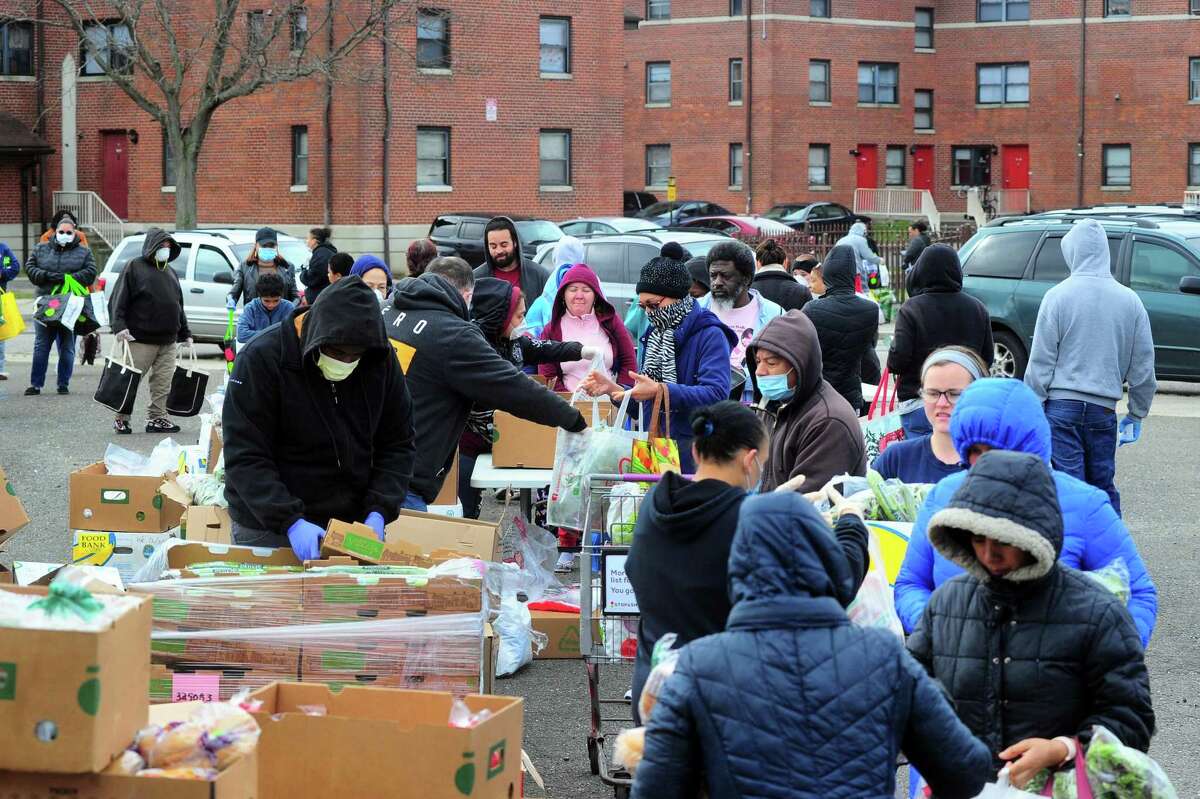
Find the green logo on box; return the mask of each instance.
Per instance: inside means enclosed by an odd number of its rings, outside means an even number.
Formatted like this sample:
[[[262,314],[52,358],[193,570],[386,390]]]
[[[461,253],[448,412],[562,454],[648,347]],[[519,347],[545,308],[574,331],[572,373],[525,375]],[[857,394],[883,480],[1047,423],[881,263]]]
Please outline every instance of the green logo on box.
[[[373,560],[379,560],[383,554],[384,544],[380,540],[351,533],[347,533],[344,537],[344,547],[349,553]]]
[[[505,767],[506,740],[502,740],[490,748],[487,769],[487,779],[490,780],[503,772]]]
[[[0,700],[15,700],[16,692],[16,671],[17,667],[15,663],[0,663]]]

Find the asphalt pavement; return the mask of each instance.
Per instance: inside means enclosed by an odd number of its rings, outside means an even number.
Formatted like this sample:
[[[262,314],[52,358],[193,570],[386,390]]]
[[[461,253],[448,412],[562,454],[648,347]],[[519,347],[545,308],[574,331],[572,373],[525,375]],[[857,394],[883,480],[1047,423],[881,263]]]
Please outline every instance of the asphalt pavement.
[[[1160,606],[1157,629],[1148,652],[1158,729],[1151,752],[1171,777],[1181,797],[1200,797],[1200,642],[1200,627],[1196,623],[1200,585],[1200,549],[1196,542],[1194,510],[1200,506],[1200,455],[1200,386],[1169,384],[1156,400],[1141,441],[1118,452],[1118,482],[1131,531],[1158,586]],[[77,367],[69,396],[55,395],[51,376],[49,394],[25,398],[33,338],[28,332],[8,343],[8,381],[0,382],[0,461],[34,521],[9,542],[1,560],[65,561],[70,555],[71,534],[67,526],[69,472],[101,459],[110,441],[146,454],[161,437],[141,433],[146,400],[144,389],[134,413],[135,435],[118,437],[112,432],[112,415],[92,400],[101,366]],[[547,797],[604,797],[612,794],[590,774],[585,743],[589,717],[586,673],[582,661],[536,661],[513,678],[497,680],[497,692],[525,697],[525,748],[547,783]],[[201,347],[202,367],[210,370],[214,381],[222,379],[217,347]],[[618,694],[628,685],[628,669],[616,669],[604,685],[609,695]],[[175,437],[180,443],[195,443],[200,425],[195,418],[177,420],[184,430]],[[498,507],[489,501],[484,514],[497,519]]]

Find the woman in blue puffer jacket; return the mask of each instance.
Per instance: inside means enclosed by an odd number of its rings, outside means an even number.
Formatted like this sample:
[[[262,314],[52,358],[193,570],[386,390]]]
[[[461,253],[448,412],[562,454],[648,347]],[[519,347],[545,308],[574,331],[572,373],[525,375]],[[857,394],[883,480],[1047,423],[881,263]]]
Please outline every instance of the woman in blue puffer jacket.
[[[729,560],[730,596],[734,603],[724,632],[699,639],[685,646],[650,718],[632,792],[635,799],[672,799],[697,796],[702,786],[710,797],[757,797],[761,799],[889,799],[895,795],[896,757],[901,748],[941,799],[975,797],[991,774],[990,754],[957,717],[941,689],[905,651],[899,638],[886,630],[852,626],[844,609],[856,595],[850,566],[830,528],[807,500],[789,491],[748,498],[743,502]]]
[[[1096,571],[1120,557],[1129,571],[1131,594],[1127,608],[1135,623],[1144,646],[1149,643],[1157,616],[1157,592],[1128,530],[1112,508],[1107,494],[1059,470],[1052,470],[1065,525],[1060,561],[1079,571]],[[971,384],[961,396],[951,418],[951,435],[962,462],[972,465],[985,450],[1010,450],[1036,455],[1051,464],[1051,433],[1041,405],[1035,394],[1021,381],[1001,378],[987,378]],[[927,536],[928,520],[945,506],[966,477],[966,471],[943,478],[927,498],[918,515],[905,558],[895,584],[896,607],[906,632],[913,632],[934,590],[963,570],[933,550]]]

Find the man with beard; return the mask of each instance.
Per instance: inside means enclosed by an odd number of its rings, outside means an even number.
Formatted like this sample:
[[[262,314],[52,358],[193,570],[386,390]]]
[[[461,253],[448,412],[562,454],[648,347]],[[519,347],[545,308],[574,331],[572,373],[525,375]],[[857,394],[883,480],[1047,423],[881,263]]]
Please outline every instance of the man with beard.
[[[548,272],[540,266],[522,255],[521,245],[515,223],[507,216],[498,216],[491,219],[485,227],[485,262],[474,270],[474,278],[494,277],[503,280],[520,289],[521,295],[531,302],[540,297],[549,278]]]
[[[782,308],[751,287],[755,271],[755,254],[747,245],[733,240],[713,247],[708,253],[707,260],[710,283],[710,293],[698,300],[699,305],[710,310],[728,327],[734,332],[737,341],[731,351],[731,367],[735,376],[735,387],[744,381],[746,347],[769,322],[783,313]]]

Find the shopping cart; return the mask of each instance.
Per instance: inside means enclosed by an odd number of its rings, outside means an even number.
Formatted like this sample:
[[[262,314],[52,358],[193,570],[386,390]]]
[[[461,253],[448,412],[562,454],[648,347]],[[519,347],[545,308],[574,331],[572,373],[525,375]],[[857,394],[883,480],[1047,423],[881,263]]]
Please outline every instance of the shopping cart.
[[[629,796],[632,780],[629,773],[610,766],[610,757],[605,745],[607,735],[632,726],[631,707],[623,696],[630,685],[628,668],[614,670],[616,674],[610,676],[608,690],[612,690],[615,681],[616,698],[602,698],[602,672],[605,666],[632,665],[637,649],[638,610],[632,587],[625,574],[624,563],[632,543],[634,520],[648,483],[659,481],[659,475],[629,475],[597,474],[588,476],[589,488],[584,510],[588,531],[581,542],[580,575],[580,650],[587,670],[590,707],[590,725],[587,742],[591,770],[604,784],[612,786],[617,799]],[[615,714],[610,717],[603,715],[606,708]]]

